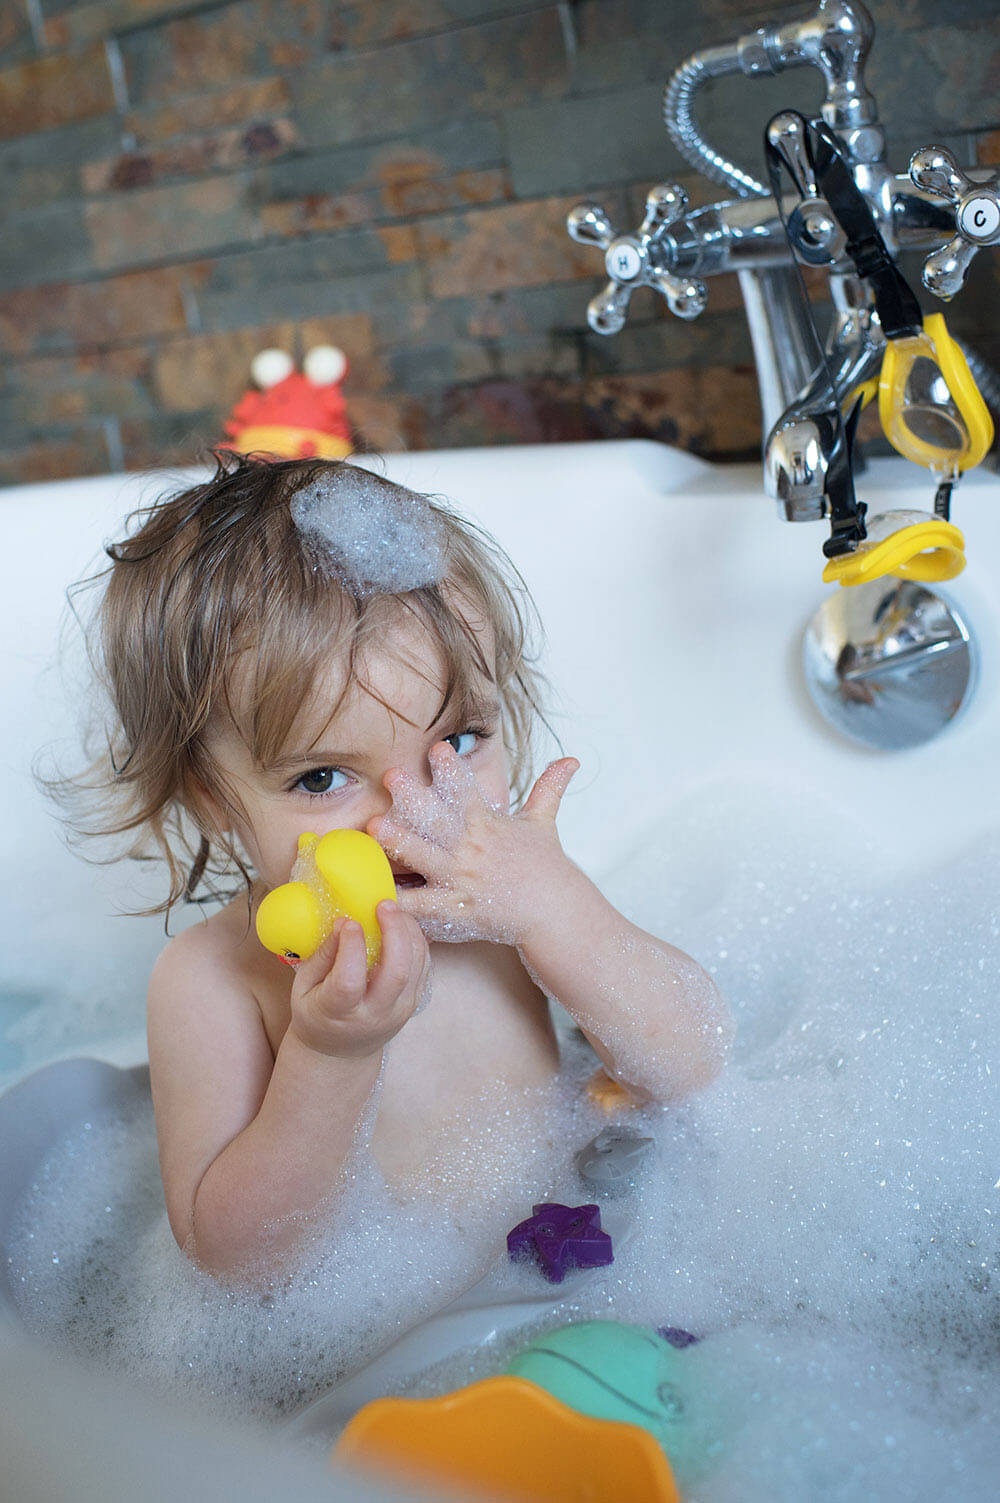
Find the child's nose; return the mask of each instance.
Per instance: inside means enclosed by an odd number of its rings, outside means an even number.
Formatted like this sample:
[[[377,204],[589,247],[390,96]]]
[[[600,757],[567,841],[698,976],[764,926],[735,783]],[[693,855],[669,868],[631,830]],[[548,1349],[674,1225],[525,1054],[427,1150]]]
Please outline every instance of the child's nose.
[[[359,822],[358,828],[370,831],[371,824],[388,814],[393,804],[393,792],[382,780],[377,789],[373,789],[367,803],[363,820]],[[432,771],[430,765],[425,761],[424,765],[401,763],[387,771],[385,776],[391,783],[394,776],[405,775],[405,779],[413,786],[429,789],[432,785]]]
[[[372,821],[380,818],[387,814],[392,804],[392,795],[386,788],[380,787],[368,801],[364,819],[359,828],[365,829]]]

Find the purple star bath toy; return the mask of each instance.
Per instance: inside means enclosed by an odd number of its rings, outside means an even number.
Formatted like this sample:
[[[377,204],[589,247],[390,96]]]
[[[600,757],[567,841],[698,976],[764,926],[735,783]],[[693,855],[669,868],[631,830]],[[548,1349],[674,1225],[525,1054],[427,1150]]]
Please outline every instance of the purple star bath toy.
[[[513,1228],[506,1239],[510,1260],[532,1258],[537,1262],[545,1278],[554,1283],[562,1282],[568,1269],[606,1266],[613,1262],[611,1237],[600,1228],[600,1208],[594,1204],[571,1207],[555,1203],[541,1203],[533,1206],[533,1215]]]

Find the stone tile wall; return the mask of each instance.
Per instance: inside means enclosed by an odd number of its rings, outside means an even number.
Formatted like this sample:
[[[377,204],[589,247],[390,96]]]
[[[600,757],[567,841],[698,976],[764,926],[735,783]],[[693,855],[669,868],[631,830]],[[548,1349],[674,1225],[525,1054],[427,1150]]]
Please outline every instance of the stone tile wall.
[[[0,241],[0,483],[189,461],[221,436],[221,420],[246,386],[251,355],[270,343],[301,353],[321,341],[340,343],[350,355],[349,407],[361,440],[372,447],[428,447],[648,434],[719,459],[756,454],[761,431],[751,354],[734,278],[714,278],[707,313],[684,324],[642,292],[624,334],[605,341],[587,331],[584,306],[600,282],[598,257],[567,239],[564,214],[580,197],[600,197],[623,228],[638,222],[646,187],[667,177],[683,182],[697,205],[721,196],[676,155],[659,117],[663,81],[689,53],[772,20],[802,15],[805,9],[745,0],[262,0],[6,0],[0,7],[0,156],[4,225]],[[967,165],[1000,163],[1000,3],[989,0],[867,0],[879,30],[868,72],[900,171],[916,146],[946,142]],[[820,75],[808,69],[765,80],[720,80],[703,97],[701,119],[713,142],[760,171],[760,128],[777,107],[818,108]],[[997,252],[982,252],[949,316],[954,328],[1000,368]]]

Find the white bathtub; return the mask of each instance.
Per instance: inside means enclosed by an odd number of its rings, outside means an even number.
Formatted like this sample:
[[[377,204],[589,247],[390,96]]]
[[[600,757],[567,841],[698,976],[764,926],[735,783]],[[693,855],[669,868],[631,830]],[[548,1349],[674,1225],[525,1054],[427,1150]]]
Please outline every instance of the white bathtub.
[[[821,583],[823,526],[781,524],[762,490],[758,467],[717,468],[647,441],[393,455],[388,475],[416,489],[446,494],[495,534],[521,568],[540,608],[549,641],[545,667],[560,696],[553,726],[583,767],[560,816],[564,845],[598,880],[621,865],[652,825],[679,807],[731,785],[788,795],[789,835],[878,867],[882,875],[933,870],[989,827],[1000,827],[1000,640],[996,575],[1000,551],[1000,484],[994,476],[971,475],[957,491],[953,517],[966,533],[969,568],[946,589],[970,622],[983,656],[979,684],[972,706],[940,739],[906,753],[875,753],[840,740],[814,710],[801,680],[800,653],[803,627],[829,589]],[[123,1066],[142,1063],[144,979],[163,940],[161,921],[118,916],[135,901],[136,874],[126,866],[94,869],[66,850],[57,823],[32,780],[32,761],[54,739],[73,745],[68,691],[56,667],[65,586],[87,573],[126,512],[178,478],[114,476],[0,492],[0,523],[6,714],[1,729],[5,946],[0,961],[0,1084],[8,1084],[53,1057],[86,1054]],[[23,1483],[19,1500],[61,1495],[54,1480],[64,1463],[75,1477],[73,1498],[130,1496],[145,1456],[153,1474],[183,1435],[205,1477],[225,1475],[226,1458],[240,1450],[239,1487],[246,1498],[271,1496],[267,1458],[253,1449],[253,1466],[230,1434],[195,1433],[189,1420],[129,1419],[134,1403],[100,1378],[86,1415],[87,1458],[80,1460],[79,1371],[27,1341],[0,1300],[2,1450]],[[877,462],[858,485],[871,509],[929,504],[930,489],[921,472],[901,461]],[[316,1475],[302,1473],[302,1496],[322,1497]],[[354,1482],[343,1493],[333,1481],[322,1485],[331,1497],[363,1496]],[[188,1490],[188,1496],[218,1496],[218,1481]],[[143,1440],[120,1445],[122,1426]],[[107,1004],[87,1012],[96,990]]]

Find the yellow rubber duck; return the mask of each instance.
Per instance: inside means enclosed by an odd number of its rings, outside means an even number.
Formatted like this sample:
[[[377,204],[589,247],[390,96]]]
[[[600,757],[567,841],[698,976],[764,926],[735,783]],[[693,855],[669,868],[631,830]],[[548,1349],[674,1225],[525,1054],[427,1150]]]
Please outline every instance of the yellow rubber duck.
[[[381,949],[381,933],[374,913],[379,902],[397,897],[389,860],[377,842],[363,831],[334,829],[321,837],[307,831],[298,838],[298,855],[289,881],[266,894],[257,911],[256,928],[261,944],[291,966],[312,956],[329,933],[338,917],[348,917],[359,922],[364,930],[369,969],[377,963]]]

